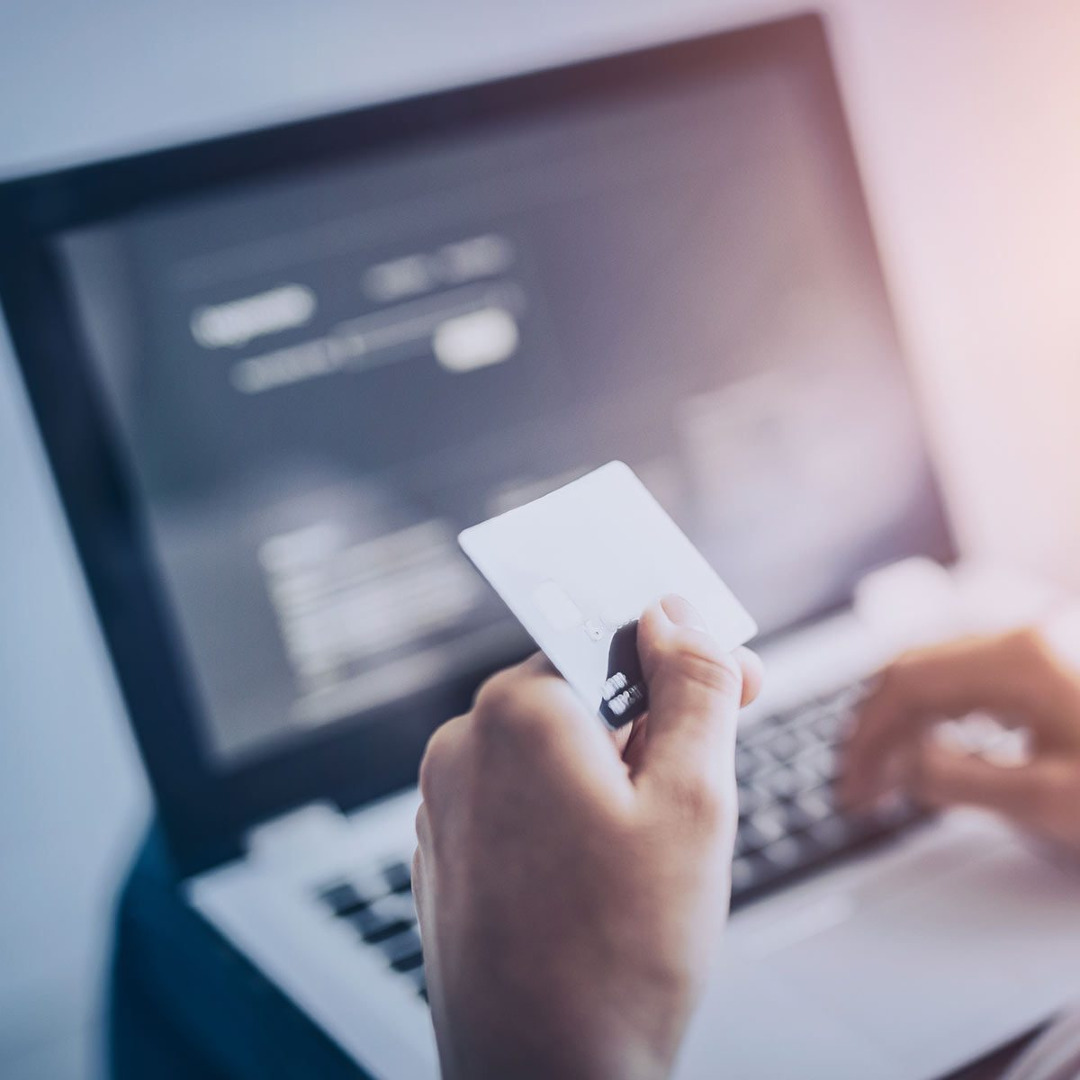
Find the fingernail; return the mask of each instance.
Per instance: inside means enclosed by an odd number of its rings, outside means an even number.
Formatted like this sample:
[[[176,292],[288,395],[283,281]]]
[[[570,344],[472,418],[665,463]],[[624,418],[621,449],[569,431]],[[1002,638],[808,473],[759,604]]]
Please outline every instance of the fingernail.
[[[682,597],[676,594],[670,594],[660,599],[661,607],[671,622],[678,626],[706,630],[705,621],[695,607]]]

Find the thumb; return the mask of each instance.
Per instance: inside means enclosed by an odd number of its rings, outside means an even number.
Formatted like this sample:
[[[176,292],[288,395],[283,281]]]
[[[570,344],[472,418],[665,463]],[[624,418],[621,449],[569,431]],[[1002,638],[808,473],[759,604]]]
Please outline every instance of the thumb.
[[[638,782],[677,796],[691,789],[720,794],[731,781],[737,713],[743,697],[744,678],[741,660],[720,650],[697,611],[681,597],[670,596],[649,608],[638,622],[638,649],[650,701],[644,744],[639,755]],[[746,662],[751,669],[746,683],[757,682],[757,667]]]

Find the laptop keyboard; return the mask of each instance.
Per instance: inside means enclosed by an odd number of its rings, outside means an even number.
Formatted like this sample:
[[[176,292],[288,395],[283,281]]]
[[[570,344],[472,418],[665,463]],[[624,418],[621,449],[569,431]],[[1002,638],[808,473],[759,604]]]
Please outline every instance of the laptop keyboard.
[[[854,851],[895,834],[925,815],[913,806],[897,803],[856,819],[838,811],[832,791],[837,772],[837,751],[865,685],[857,684],[768,717],[739,734],[735,761],[740,813],[732,870],[732,908],[737,907]],[[427,993],[409,866],[405,861],[393,861],[353,877],[342,877],[318,890],[318,898],[333,917],[349,924],[362,942],[381,953],[386,963],[426,1001]]]
[[[388,966],[410,982],[415,991],[426,1001],[427,992],[415,906],[411,890],[411,869],[404,861],[386,863],[376,874],[366,874],[355,880],[340,880],[320,890],[319,897],[335,918],[342,920],[353,928],[362,942],[380,951]]]
[[[851,852],[892,835],[924,816],[926,812],[900,800],[857,818],[840,812],[834,799],[839,747],[846,734],[856,706],[865,692],[865,683],[859,683],[765,718],[739,735],[735,763],[740,812],[732,869],[732,908],[745,903]]]

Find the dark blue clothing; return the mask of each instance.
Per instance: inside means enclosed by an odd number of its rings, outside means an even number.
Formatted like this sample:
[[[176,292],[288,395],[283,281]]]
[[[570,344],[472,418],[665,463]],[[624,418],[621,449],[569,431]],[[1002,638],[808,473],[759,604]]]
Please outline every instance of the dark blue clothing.
[[[109,1057],[112,1080],[298,1080],[365,1080],[365,1074],[338,1047],[186,903],[158,829],[150,831],[135,860],[119,898],[109,992]]]

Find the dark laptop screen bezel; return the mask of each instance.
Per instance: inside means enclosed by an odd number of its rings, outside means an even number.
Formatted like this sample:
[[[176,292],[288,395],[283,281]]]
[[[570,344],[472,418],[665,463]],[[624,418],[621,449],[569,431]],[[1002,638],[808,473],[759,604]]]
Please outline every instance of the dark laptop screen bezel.
[[[365,724],[329,729],[222,773],[203,752],[197,708],[131,483],[104,414],[83,338],[67,301],[51,239],[68,230],[257,178],[302,174],[313,167],[362,158],[396,144],[549,113],[706,71],[730,71],[778,60],[797,70],[832,107],[825,151],[843,168],[844,196],[869,249],[877,254],[822,21],[815,13],[472,86],[9,182],[0,187],[0,302],[81,562],[174,853],[186,873],[210,866],[239,852],[244,832],[254,824],[316,798],[351,807],[413,783],[425,740],[440,720],[465,707],[481,671],[433,693],[406,713],[390,707]]]

